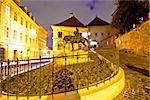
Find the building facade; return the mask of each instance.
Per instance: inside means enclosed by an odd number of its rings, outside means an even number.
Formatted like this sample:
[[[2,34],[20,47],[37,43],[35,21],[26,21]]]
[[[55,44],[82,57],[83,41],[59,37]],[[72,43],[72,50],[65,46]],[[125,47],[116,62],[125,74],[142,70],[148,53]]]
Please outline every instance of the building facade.
[[[24,59],[28,57],[32,58],[36,58],[40,56],[40,48],[41,44],[45,45],[43,48],[44,49],[46,48],[46,41],[45,37],[47,33],[44,29],[35,22],[35,17],[31,14],[33,13],[29,12],[27,7],[25,6],[21,6],[20,4],[20,0],[1,0],[0,3],[0,48],[2,52],[1,53],[0,59],[14,59],[18,58],[20,59]],[[42,33],[43,37],[38,35]],[[42,42],[40,38],[44,38]]]
[[[115,36],[113,35],[118,34],[118,30],[116,29],[110,24],[105,21],[104,21],[97,17],[95,17],[87,26],[88,30],[91,34],[89,37],[91,41],[97,41],[99,47],[106,48],[110,48],[114,46],[115,46],[114,40],[112,36]]]
[[[42,57],[49,57],[50,51],[51,50],[47,47],[46,43],[47,45],[47,36],[48,32],[39,24],[39,30],[37,36],[39,43],[38,42],[39,48],[39,55]]]
[[[88,30],[74,15],[71,15],[70,18],[69,18],[66,20],[57,24],[51,26],[53,31],[53,51],[58,52],[63,52],[64,50],[68,51],[66,50],[71,50],[71,44],[64,44],[63,38],[68,35],[73,36],[74,36],[74,32],[76,31],[76,28],[78,28],[79,32],[83,34],[87,34]],[[76,49],[78,48],[78,44],[74,44],[74,48]]]

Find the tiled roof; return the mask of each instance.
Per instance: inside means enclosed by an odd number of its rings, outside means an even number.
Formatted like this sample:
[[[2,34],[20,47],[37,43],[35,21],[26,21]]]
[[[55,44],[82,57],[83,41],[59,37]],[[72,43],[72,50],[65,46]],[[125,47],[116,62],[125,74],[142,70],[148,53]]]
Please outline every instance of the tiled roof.
[[[96,16],[94,20],[93,20],[87,25],[85,26],[94,26],[105,25],[109,25],[109,23],[105,21],[104,21],[101,19],[97,17]]]
[[[72,16],[72,17],[64,21],[54,25],[59,26],[66,26],[79,27],[84,27],[84,23],[83,25],[75,16]]]

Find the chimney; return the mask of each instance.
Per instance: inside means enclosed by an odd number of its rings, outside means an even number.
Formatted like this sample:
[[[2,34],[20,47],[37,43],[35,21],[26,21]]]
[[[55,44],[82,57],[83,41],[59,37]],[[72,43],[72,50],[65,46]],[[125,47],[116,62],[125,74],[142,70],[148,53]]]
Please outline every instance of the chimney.
[[[32,12],[29,12],[27,13],[30,18],[32,17]]]
[[[28,8],[25,6],[20,6],[22,10],[26,13],[28,12]]]
[[[73,17],[75,15],[72,13],[73,12],[69,13],[69,18]]]
[[[35,22],[36,19],[35,16],[33,16],[31,17],[34,22]]]

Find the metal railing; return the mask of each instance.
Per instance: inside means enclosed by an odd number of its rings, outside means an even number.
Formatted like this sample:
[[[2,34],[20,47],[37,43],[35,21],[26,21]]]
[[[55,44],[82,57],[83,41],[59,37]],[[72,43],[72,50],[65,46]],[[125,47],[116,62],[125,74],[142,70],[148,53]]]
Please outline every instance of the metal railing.
[[[100,83],[105,83],[106,80],[108,80],[113,77],[118,73],[118,66],[114,65],[110,62],[108,62],[104,59],[100,59],[97,55],[91,53],[87,54],[73,55],[55,56],[47,58],[43,58],[39,57],[39,59],[35,59],[19,60],[20,59],[15,60],[1,61],[0,64],[0,84],[1,82],[0,88],[1,94],[9,96],[12,95],[17,96],[15,97],[22,96],[27,96],[28,99],[29,97],[30,96],[39,96],[40,99],[42,95],[48,95],[52,94],[63,93],[80,89],[85,88],[96,85]],[[62,64],[58,64],[58,62],[62,62],[60,61],[65,62]],[[73,63],[69,62],[73,61]]]

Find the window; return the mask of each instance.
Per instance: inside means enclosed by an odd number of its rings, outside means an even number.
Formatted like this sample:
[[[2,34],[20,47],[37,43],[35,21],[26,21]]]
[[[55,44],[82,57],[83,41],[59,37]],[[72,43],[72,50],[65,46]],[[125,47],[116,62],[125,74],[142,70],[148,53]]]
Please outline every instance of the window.
[[[23,33],[20,33],[20,41],[23,41]]]
[[[28,22],[26,20],[26,28],[28,28]]]
[[[29,29],[33,28],[32,27],[30,23]]]
[[[25,40],[27,44],[28,41],[28,37],[29,36],[25,35]]]
[[[34,44],[34,39],[32,39],[32,44]]]
[[[17,32],[18,31],[14,30],[13,39],[16,40],[17,38]]]
[[[110,33],[107,33],[107,35],[110,35]]]
[[[103,33],[100,34],[103,36]]]
[[[7,30],[6,35],[8,38],[9,34],[9,27],[7,27],[7,28],[6,32]]]
[[[32,40],[30,37],[30,46],[32,43],[31,44]]]
[[[23,25],[23,18],[21,16],[21,25]]]
[[[5,31],[7,39],[9,35],[9,27],[7,26],[5,26]]]
[[[97,33],[95,33],[95,36],[97,36]]]
[[[61,38],[62,38],[62,32],[58,32],[58,37]]]
[[[34,41],[36,45],[36,38]]]
[[[109,41],[107,41],[107,45],[109,45]]]
[[[5,12],[7,16],[10,16],[10,7],[7,5],[6,4]]]
[[[14,13],[14,20],[17,21],[17,13]]]

